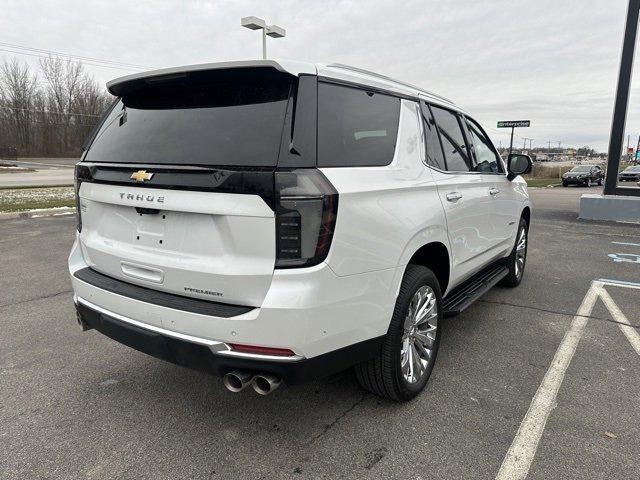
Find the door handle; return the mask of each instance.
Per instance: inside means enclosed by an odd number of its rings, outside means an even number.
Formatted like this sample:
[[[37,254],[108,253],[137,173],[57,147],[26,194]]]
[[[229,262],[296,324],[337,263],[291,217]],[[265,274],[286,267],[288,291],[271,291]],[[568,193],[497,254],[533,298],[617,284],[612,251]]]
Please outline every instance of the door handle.
[[[491,188],[489,191],[490,195],[495,196],[499,194],[500,192],[500,190],[496,188]]]
[[[446,199],[450,202],[455,202],[461,199],[462,198],[462,194],[458,192],[451,192],[446,194]]]

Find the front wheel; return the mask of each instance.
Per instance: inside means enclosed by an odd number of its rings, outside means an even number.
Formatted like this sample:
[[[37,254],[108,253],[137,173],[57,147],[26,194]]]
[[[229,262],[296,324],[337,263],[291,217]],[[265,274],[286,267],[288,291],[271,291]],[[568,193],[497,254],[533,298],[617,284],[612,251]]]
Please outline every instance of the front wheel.
[[[521,217],[516,238],[516,242],[511,253],[507,259],[507,267],[509,271],[508,275],[501,280],[500,285],[511,288],[518,286],[521,282],[523,275],[526,262],[527,249],[528,245],[528,223]]]
[[[592,183],[591,178],[589,178],[586,183],[587,188],[588,187],[592,187]]]
[[[389,328],[380,351],[376,357],[355,367],[356,376],[362,387],[377,395],[396,401],[407,401],[413,398],[423,390],[431,373],[435,362],[440,340],[439,324],[443,316],[442,297],[438,280],[430,269],[417,265],[408,265],[402,282]]]

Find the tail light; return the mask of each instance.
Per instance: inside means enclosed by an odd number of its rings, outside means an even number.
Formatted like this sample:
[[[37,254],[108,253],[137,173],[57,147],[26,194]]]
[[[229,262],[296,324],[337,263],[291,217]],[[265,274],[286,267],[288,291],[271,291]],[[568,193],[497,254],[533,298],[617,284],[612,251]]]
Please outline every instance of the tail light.
[[[90,169],[86,166],[79,163],[75,166],[74,178],[75,196],[76,203],[77,223],[77,229],[80,233],[82,229],[82,220],[80,199],[79,195],[80,187],[83,181],[91,180],[91,176]]]
[[[291,171],[279,171],[275,173],[276,201],[276,268],[306,267],[316,265],[325,259],[329,251],[336,223],[338,203],[338,192],[318,169],[299,169]]]

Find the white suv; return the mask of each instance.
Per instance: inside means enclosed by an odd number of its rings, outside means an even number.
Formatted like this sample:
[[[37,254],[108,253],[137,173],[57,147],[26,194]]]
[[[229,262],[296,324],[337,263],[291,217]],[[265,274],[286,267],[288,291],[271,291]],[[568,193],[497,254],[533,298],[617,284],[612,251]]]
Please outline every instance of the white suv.
[[[530,169],[529,157],[512,155],[508,171],[482,127],[449,100],[383,76],[344,65],[322,65],[285,61],[248,61],[189,66],[127,76],[108,83],[108,89],[117,99],[89,139],[76,170],[78,232],[69,260],[79,324],[85,329],[93,328],[126,345],[177,364],[221,375],[227,388],[236,392],[251,384],[258,393],[268,394],[282,382],[296,384],[354,366],[358,378],[365,389],[395,400],[409,400],[424,388],[436,359],[441,333],[438,325],[444,315],[457,314],[498,282],[510,287],[520,284],[525,264],[531,208],[525,181],[518,175]]]

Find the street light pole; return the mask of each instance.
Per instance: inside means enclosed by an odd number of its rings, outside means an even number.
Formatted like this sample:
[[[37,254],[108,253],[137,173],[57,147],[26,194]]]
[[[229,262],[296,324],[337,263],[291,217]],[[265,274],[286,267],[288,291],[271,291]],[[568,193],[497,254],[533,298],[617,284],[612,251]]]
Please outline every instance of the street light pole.
[[[286,32],[285,29],[276,25],[267,25],[266,20],[253,16],[241,18],[241,26],[253,30],[261,30],[262,36],[262,58],[267,59],[267,41],[266,37],[269,36],[273,38],[282,38],[286,36]]]

